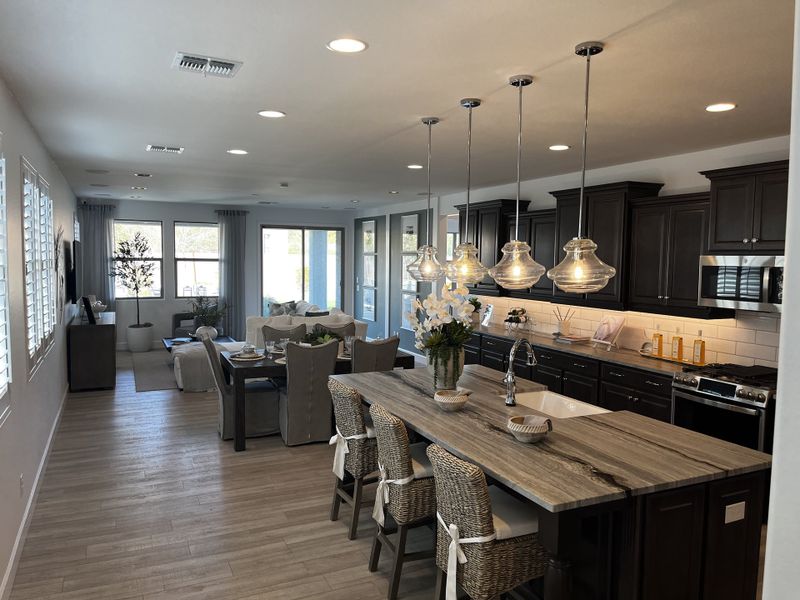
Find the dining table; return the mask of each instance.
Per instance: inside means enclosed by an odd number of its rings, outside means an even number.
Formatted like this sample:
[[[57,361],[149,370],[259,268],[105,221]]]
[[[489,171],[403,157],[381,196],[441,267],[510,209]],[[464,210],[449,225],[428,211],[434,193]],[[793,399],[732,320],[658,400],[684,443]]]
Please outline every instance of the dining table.
[[[379,403],[419,436],[480,467],[491,482],[504,487],[532,505],[538,515],[539,541],[550,554],[541,590],[545,600],[655,600],[681,598],[755,598],[766,473],[772,461],[769,455],[628,411],[587,410],[580,416],[558,418],[533,408],[537,393],[554,395],[541,384],[516,378],[516,405],[508,406],[502,372],[479,365],[466,365],[458,385],[472,392],[462,410],[446,413],[434,402],[434,379],[426,369],[334,375],[334,379],[358,391],[365,404]],[[552,431],[537,444],[519,442],[506,427],[510,417],[528,415],[551,417]],[[567,405],[575,400],[560,396]]]
[[[283,351],[273,351],[271,359],[269,354],[258,360],[236,360],[235,356],[237,352],[223,351],[220,354],[222,369],[229,382],[234,388],[234,450],[238,452],[246,450],[245,382],[250,379],[273,378],[287,378],[287,371]],[[398,350],[395,359],[394,368],[413,369],[415,365],[415,358],[412,354]],[[351,359],[349,355],[340,354],[337,358],[334,374],[345,374],[351,372]]]

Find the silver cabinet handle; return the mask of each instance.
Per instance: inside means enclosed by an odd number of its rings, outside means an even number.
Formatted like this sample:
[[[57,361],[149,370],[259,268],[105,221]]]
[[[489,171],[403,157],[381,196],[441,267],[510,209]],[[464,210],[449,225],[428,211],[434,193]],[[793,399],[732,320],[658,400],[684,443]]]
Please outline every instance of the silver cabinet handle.
[[[662,387],[662,384],[648,380],[645,380],[645,383],[652,386],[659,387],[659,388]]]
[[[641,400],[637,397],[633,397],[633,399],[632,399],[634,403],[637,403]]]
[[[657,297],[658,299],[662,299],[665,298],[661,295],[658,295]]]
[[[747,238],[745,238],[741,241],[744,243],[748,243],[751,241]]]
[[[668,296],[664,296],[663,298],[664,300],[668,300],[671,298]]]
[[[619,377],[621,378],[625,376],[624,375],[616,372],[610,371],[609,372],[610,376]]]
[[[751,242],[754,243],[756,243],[760,240],[757,238],[752,238]]]
[[[573,366],[575,367],[582,368],[586,368],[586,365],[585,365],[578,363],[573,362]]]

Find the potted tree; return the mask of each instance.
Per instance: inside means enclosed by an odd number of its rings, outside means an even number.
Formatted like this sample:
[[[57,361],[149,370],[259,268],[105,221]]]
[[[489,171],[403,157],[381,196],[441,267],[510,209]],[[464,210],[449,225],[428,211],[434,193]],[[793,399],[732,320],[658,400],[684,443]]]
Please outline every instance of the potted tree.
[[[198,296],[189,300],[192,307],[192,314],[197,328],[195,335],[199,338],[207,335],[212,340],[218,336],[217,325],[225,316],[227,309],[226,305],[215,302],[210,298],[206,296]]]
[[[133,292],[136,302],[136,323],[128,326],[127,335],[128,348],[132,352],[146,352],[152,348],[152,322],[141,323],[139,298],[141,291],[153,285],[154,264],[148,260],[150,253],[150,247],[148,241],[142,234],[137,232],[132,240],[122,240],[117,245],[117,251],[114,256],[112,276],[118,278],[121,284]]]

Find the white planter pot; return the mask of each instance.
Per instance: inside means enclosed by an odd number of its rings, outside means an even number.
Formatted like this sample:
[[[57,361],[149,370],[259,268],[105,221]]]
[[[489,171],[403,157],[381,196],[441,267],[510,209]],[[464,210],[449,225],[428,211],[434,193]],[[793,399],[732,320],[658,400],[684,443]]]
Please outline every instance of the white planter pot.
[[[152,324],[147,323],[140,326],[129,326],[127,329],[127,342],[129,351],[134,352],[146,352],[152,350],[152,333],[153,329]]]
[[[195,335],[197,338],[202,340],[205,337],[209,337],[212,341],[218,337],[218,332],[216,328],[212,326],[201,326],[196,329]]]

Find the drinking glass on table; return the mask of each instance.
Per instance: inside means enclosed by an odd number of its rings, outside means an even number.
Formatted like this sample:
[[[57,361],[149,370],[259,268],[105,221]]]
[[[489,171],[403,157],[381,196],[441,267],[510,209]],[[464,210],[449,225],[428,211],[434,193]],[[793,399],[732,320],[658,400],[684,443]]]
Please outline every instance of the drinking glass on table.
[[[347,335],[344,337],[345,353],[348,355],[350,355],[352,351],[352,345],[354,337],[354,336]]]
[[[280,339],[279,348],[283,351],[285,352],[289,342],[290,342],[290,338],[289,337],[285,337]]]
[[[265,350],[267,353],[267,358],[269,359],[273,359],[272,354],[275,348],[275,343],[274,339],[269,341],[265,341]]]

